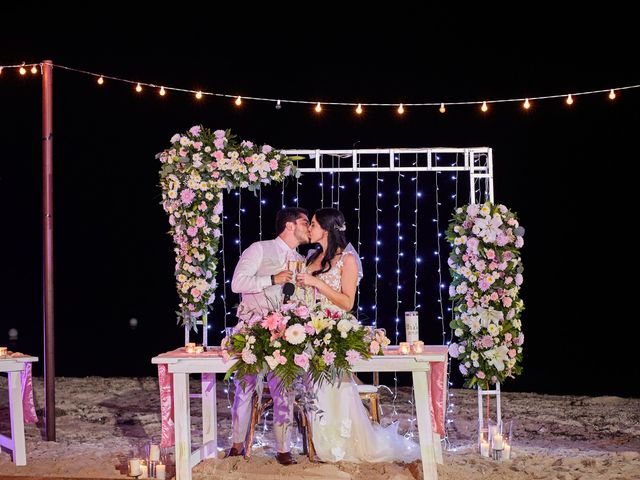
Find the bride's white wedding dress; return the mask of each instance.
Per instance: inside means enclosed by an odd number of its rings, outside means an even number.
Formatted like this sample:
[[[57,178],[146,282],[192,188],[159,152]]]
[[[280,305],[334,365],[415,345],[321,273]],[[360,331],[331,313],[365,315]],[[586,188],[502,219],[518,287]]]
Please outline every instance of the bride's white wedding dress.
[[[397,433],[397,422],[385,428],[370,421],[367,411],[360,397],[352,374],[338,385],[324,384],[317,389],[317,407],[323,413],[313,415],[313,440],[316,451],[321,460],[330,462],[343,461],[355,462],[412,461],[420,458],[420,445]],[[329,271],[317,276],[337,291],[341,291],[341,271],[344,263],[343,256],[351,254],[358,255],[352,247],[345,249],[341,257]],[[331,304],[331,308],[341,310],[317,291],[316,301]]]

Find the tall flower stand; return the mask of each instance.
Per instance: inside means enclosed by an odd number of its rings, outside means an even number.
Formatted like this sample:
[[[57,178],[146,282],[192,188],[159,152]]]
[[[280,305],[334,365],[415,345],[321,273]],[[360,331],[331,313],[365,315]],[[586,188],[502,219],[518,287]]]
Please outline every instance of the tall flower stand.
[[[478,385],[477,389],[478,395],[478,447],[479,451],[483,457],[490,457],[494,456],[494,447],[498,446],[500,451],[502,448],[502,442],[501,435],[502,429],[501,404],[500,383],[496,382],[494,390],[484,390]],[[490,396],[495,396],[495,420],[491,420]],[[495,444],[493,439],[499,439],[501,443]],[[483,410],[483,398],[485,404]],[[495,436],[500,434],[500,438]]]
[[[205,350],[207,349],[208,345],[208,312],[206,312],[199,318],[194,318],[193,321],[195,325],[202,325],[202,344]],[[190,336],[191,324],[185,324],[184,329],[184,333],[185,345],[188,345],[190,342]]]

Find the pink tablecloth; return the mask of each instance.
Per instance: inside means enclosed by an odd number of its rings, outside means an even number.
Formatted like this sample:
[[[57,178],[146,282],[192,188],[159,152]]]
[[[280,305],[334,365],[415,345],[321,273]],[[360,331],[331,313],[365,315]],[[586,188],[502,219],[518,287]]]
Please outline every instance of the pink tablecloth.
[[[38,419],[37,416],[34,404],[32,377],[32,364],[29,362],[25,362],[25,368],[20,372],[21,378],[21,388],[24,423],[36,423]],[[9,352],[7,357],[2,357],[13,359],[21,357],[26,357],[28,356],[18,352]]]
[[[445,356],[445,360],[441,362],[432,362],[431,367],[430,389],[431,397],[431,413],[434,432],[444,438],[447,383],[447,366],[448,346],[425,346],[425,354],[436,354]],[[159,364],[158,369],[162,423],[161,447],[172,447],[175,443],[175,434],[173,404],[173,375],[168,372],[167,364]],[[170,357],[217,357],[221,356],[220,350],[214,350],[195,355],[186,353],[184,348],[180,348],[160,355]]]

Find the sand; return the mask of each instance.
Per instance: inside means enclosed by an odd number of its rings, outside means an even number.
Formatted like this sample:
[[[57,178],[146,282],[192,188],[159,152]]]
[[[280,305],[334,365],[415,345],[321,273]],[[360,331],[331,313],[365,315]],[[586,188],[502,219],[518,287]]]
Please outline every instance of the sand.
[[[477,413],[477,398],[474,391],[452,390],[453,411],[448,426],[448,448],[444,453],[444,465],[438,466],[439,479],[582,479],[640,479],[640,399],[611,397],[556,396],[527,393],[503,393],[503,419],[513,421],[513,460],[499,462],[480,457],[474,449]],[[26,426],[28,466],[16,467],[6,451],[0,452],[0,476],[26,476],[126,478],[126,459],[143,451],[151,439],[160,437],[160,422],[158,386],[155,378],[58,378],[56,385],[57,442],[43,442],[43,423]],[[213,480],[300,478],[411,480],[421,478],[421,462],[406,465],[397,463],[359,464],[344,463],[332,464],[310,463],[304,456],[298,455],[299,465],[282,467],[273,460],[273,438],[267,420],[267,431],[260,424],[257,437],[265,445],[254,449],[251,459],[235,458],[204,461],[194,469],[194,479]],[[390,395],[383,396],[383,423],[399,420],[401,431],[411,434],[410,388],[401,388],[396,403],[397,414],[393,414]],[[228,447],[230,427],[230,400],[224,390],[226,385],[219,381],[219,431],[221,447]],[[0,379],[0,433],[9,434],[9,411],[6,390],[6,377]],[[198,425],[201,414],[198,399],[192,401],[193,443],[199,445]],[[41,378],[34,378],[37,412],[42,415],[43,383]],[[172,475],[172,452],[167,450],[162,452]],[[191,391],[199,391],[198,383],[194,378]]]

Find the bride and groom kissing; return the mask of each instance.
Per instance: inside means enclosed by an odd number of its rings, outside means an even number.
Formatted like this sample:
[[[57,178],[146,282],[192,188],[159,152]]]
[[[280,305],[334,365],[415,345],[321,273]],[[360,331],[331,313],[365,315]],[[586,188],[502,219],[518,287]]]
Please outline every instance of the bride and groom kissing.
[[[304,265],[295,278],[296,286],[314,290],[314,299],[336,310],[348,311],[353,308],[358,283],[362,276],[362,268],[359,256],[351,244],[346,242],[346,226],[344,216],[339,210],[328,208],[317,209],[310,222],[307,210],[295,207],[281,209],[276,216],[276,239],[256,242],[243,252],[234,272],[231,285],[232,291],[241,295],[238,316],[239,321],[246,321],[256,314],[266,315],[272,307],[283,302],[283,286],[293,281],[293,272],[286,268],[292,258]],[[400,460],[411,461],[419,457],[418,445],[395,433],[396,424],[386,428],[371,424],[351,375],[337,385],[322,384],[316,391],[316,405],[323,415],[314,415],[312,433],[317,456],[323,461],[383,461]],[[273,400],[273,428],[276,439],[276,460],[283,465],[297,464],[290,451],[294,398],[292,393],[278,388],[278,378],[270,372],[266,378]],[[232,411],[232,446],[226,456],[244,455],[244,444],[251,415],[252,395],[256,385],[256,377],[244,377],[242,383],[236,380],[235,396]],[[317,244],[318,248],[309,252],[306,261],[296,250],[300,244]]]

